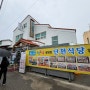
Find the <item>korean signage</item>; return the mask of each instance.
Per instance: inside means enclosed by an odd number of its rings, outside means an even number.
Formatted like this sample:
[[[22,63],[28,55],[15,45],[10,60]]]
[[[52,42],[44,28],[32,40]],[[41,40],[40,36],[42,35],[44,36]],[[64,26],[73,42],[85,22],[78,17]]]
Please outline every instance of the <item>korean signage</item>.
[[[51,48],[45,48],[41,49],[29,50],[28,52],[28,56],[27,65],[32,65],[36,66],[35,65],[39,67],[46,67],[50,69],[51,68],[55,69],[56,70],[60,70],[58,69],[66,71],[86,73],[90,74],[90,45],[73,45],[71,46],[66,46]]]

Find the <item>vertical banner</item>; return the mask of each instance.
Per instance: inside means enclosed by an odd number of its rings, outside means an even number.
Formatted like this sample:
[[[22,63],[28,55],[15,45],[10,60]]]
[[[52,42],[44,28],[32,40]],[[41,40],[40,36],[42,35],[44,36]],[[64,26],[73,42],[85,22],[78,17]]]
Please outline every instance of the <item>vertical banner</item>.
[[[26,53],[25,52],[21,52],[21,56],[20,60],[19,71],[21,73],[25,73],[25,65],[26,57]]]

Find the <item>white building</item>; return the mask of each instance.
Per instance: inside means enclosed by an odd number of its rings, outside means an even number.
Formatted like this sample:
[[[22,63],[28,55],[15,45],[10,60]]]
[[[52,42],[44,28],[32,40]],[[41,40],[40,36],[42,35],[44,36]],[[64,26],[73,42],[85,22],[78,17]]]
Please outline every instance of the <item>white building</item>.
[[[41,24],[39,23],[33,18],[29,15],[20,23],[19,24],[15,30],[13,32],[13,45],[21,38],[28,40],[33,40],[37,41],[42,42],[42,45],[54,45],[66,43],[70,43],[68,44],[72,43],[76,44],[77,43],[76,34],[76,29],[61,28],[54,28],[52,27],[48,24]],[[40,43],[39,44],[38,42],[36,43],[40,45]]]
[[[11,49],[12,47],[12,41],[10,39],[6,39],[4,40],[0,40],[0,48],[2,48],[2,47],[7,49]]]

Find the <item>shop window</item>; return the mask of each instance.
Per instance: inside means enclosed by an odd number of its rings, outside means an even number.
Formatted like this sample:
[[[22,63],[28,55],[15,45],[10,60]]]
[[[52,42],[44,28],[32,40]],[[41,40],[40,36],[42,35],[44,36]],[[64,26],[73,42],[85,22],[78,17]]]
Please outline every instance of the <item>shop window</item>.
[[[52,45],[58,45],[58,36],[54,36],[53,38],[52,36]]]

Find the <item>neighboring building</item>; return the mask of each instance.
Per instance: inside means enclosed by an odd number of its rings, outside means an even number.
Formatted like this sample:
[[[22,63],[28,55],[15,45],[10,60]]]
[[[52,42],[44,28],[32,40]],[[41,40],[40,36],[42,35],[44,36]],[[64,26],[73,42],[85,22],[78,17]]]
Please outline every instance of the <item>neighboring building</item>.
[[[33,40],[34,42],[35,43],[40,46],[52,45],[56,45],[64,43],[70,43],[68,44],[72,43],[75,44],[77,43],[76,34],[76,29],[60,28],[54,28],[52,27],[48,24],[41,24],[39,23],[33,18],[29,15],[20,23],[19,24],[17,28],[16,26],[16,28],[13,32],[13,43],[14,47],[16,42],[17,42],[22,38],[28,40]]]
[[[10,39],[6,39],[4,40],[0,40],[0,48],[4,48],[10,50],[12,49],[12,41]]]
[[[85,32],[84,32],[83,36],[84,42],[84,44],[90,44],[90,30]]]

